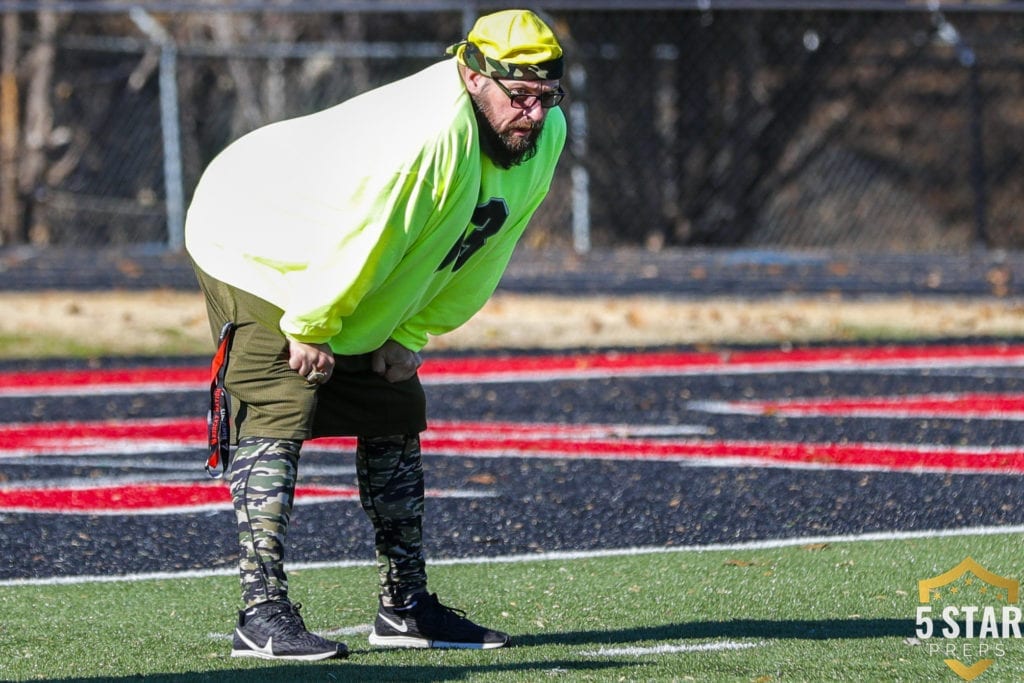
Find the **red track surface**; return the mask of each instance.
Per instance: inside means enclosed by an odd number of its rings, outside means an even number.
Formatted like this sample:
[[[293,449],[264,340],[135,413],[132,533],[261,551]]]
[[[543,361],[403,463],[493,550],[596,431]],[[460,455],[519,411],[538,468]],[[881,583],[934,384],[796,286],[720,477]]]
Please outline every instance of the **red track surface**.
[[[572,425],[501,422],[435,422],[424,436],[424,450],[432,454],[572,459],[658,460],[709,466],[761,466],[903,471],[942,471],[988,473],[1024,473],[1024,453],[1016,448],[955,447],[930,444],[820,443],[708,439],[611,424]],[[827,348],[792,351],[621,353],[433,360],[423,370],[424,381],[448,382],[506,378],[585,377],[593,375],[668,375],[711,372],[832,371],[910,367],[1024,366],[1024,346],[1008,345],[865,348]],[[0,459],[52,455],[102,455],[196,450],[198,467],[206,437],[204,418],[81,422],[71,421],[0,424]],[[970,392],[891,397],[833,397],[754,401],[733,401],[693,406],[716,412],[803,417],[949,417],[961,419],[1024,419],[1024,394]],[[0,487],[0,509],[30,511],[159,510],[223,505],[230,500],[223,482],[145,483],[67,487]],[[42,373],[17,372],[0,374],[0,395],[48,395],[65,392],[184,390],[204,387],[209,380],[205,368],[146,368],[127,370],[83,370]],[[303,487],[297,498],[358,497],[352,489],[342,487]],[[353,452],[353,439],[319,439],[308,444],[310,449]]]

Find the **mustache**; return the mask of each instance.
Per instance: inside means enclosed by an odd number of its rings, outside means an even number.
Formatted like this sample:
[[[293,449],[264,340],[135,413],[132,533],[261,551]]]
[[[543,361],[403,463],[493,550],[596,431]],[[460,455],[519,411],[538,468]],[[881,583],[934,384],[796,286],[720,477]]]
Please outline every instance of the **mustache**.
[[[532,132],[540,129],[542,124],[529,120],[524,122],[516,124],[510,124],[507,129],[510,131],[521,131]]]

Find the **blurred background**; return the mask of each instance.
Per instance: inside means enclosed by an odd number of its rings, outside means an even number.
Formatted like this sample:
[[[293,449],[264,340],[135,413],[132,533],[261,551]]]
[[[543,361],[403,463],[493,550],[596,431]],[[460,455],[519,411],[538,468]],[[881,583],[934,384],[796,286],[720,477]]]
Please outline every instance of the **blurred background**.
[[[551,193],[524,239],[528,247],[588,250],[602,247],[809,249],[820,248],[909,253],[1020,249],[1024,244],[1024,2],[796,1],[580,1],[529,3],[555,27],[567,51],[566,100],[570,137]],[[491,2],[295,0],[288,2],[0,1],[0,247],[140,247],[180,252],[184,211],[203,167],[230,141],[267,122],[319,110],[442,59],[444,48],[463,37],[479,14],[510,6]]]

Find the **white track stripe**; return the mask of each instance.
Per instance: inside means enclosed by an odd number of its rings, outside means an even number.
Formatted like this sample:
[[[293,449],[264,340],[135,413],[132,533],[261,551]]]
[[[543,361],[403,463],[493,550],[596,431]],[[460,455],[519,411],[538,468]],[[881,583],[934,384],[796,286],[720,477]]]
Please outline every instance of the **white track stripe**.
[[[517,371],[460,375],[455,373],[432,376],[424,375],[421,379],[425,385],[509,383],[529,383],[570,380],[720,375],[724,376],[832,372],[841,373],[865,373],[881,371],[910,370],[943,370],[965,368],[1024,368],[1024,357],[975,356],[962,358],[832,359],[801,362],[715,363],[706,365],[605,368],[589,368],[534,371]]]
[[[1024,421],[1024,410],[972,410],[968,408],[950,408],[943,410],[930,410],[926,408],[899,409],[895,407],[901,401],[912,401],[918,399],[929,399],[956,398],[959,394],[933,394],[933,395],[890,397],[891,407],[872,407],[850,406],[838,408],[831,404],[843,401],[855,400],[856,397],[820,397],[821,408],[802,407],[796,408],[779,407],[772,400],[758,401],[689,401],[686,405],[689,410],[715,414],[753,416],[758,417],[823,418],[917,419]],[[798,401],[808,403],[816,399],[812,397],[803,397]]]
[[[511,564],[669,553],[759,550],[828,543],[843,543],[869,541],[898,541],[924,538],[957,537],[977,535],[981,536],[1024,533],[1024,525],[1009,526],[993,526],[914,531],[873,532],[858,535],[801,537],[732,543],[665,547],[640,547],[587,551],[559,551],[547,553],[486,557],[454,558],[429,561],[430,566],[438,566],[477,564]],[[226,576],[236,576],[237,568],[187,570],[176,572],[154,572],[125,575],[90,575],[0,580],[0,587],[19,586],[71,585],[91,583],[114,583]],[[373,561],[348,561],[289,563],[289,571],[376,566]]]

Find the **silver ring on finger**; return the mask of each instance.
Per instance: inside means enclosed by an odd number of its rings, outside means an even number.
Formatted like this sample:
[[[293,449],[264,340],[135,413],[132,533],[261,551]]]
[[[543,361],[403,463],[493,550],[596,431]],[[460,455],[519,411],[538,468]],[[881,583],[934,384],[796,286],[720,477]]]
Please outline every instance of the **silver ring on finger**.
[[[321,384],[325,382],[328,376],[328,374],[319,370],[313,369],[306,377],[306,381],[311,384]]]

